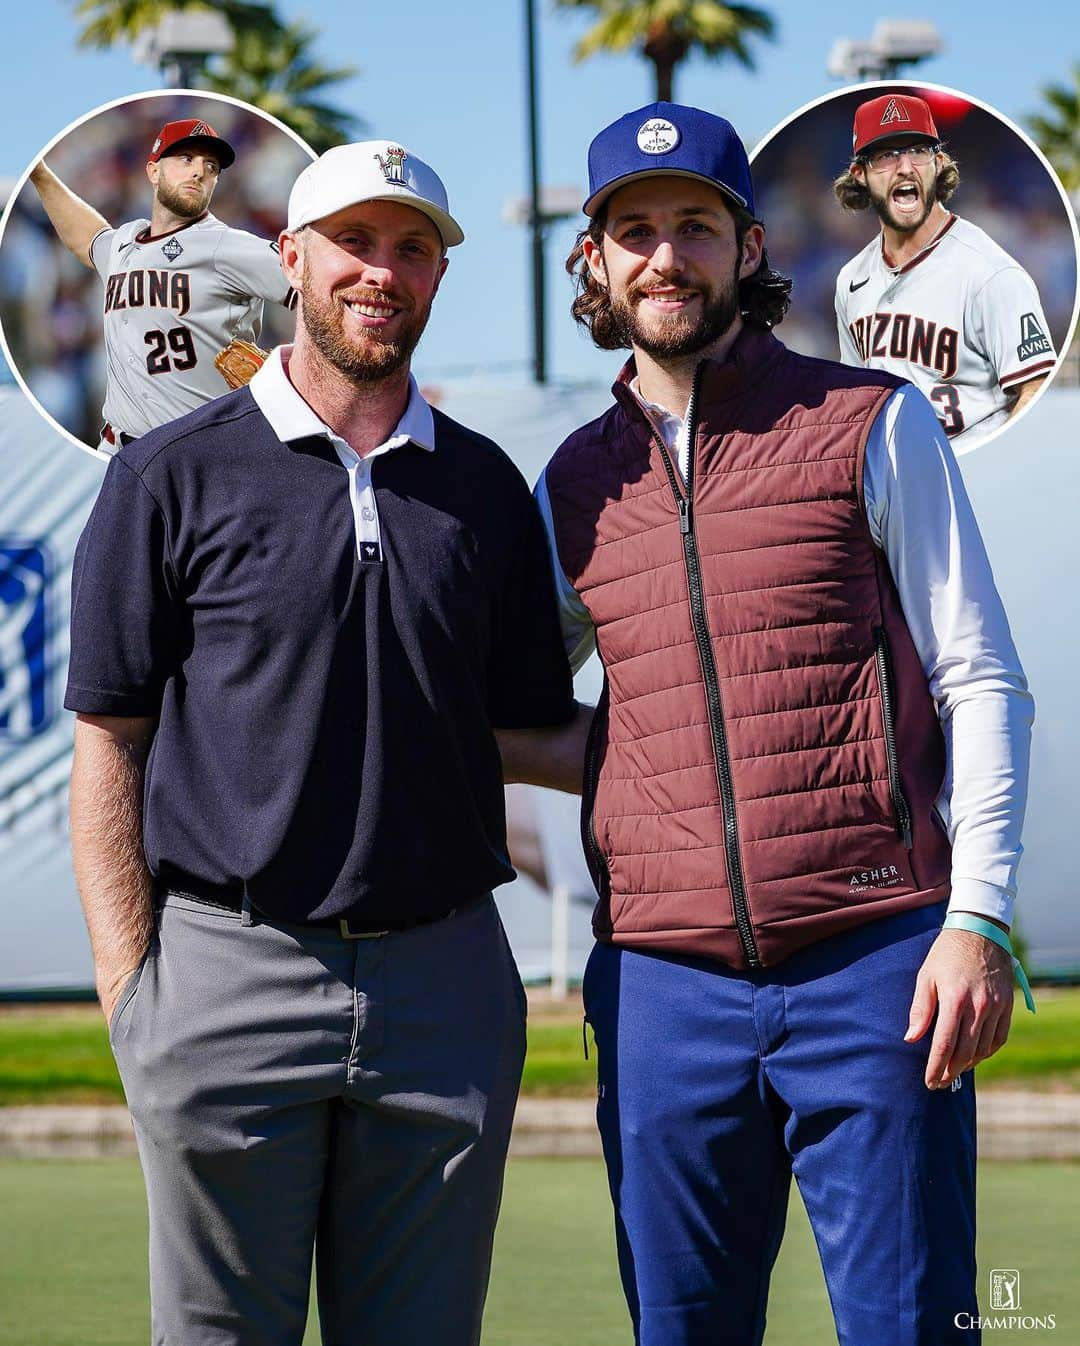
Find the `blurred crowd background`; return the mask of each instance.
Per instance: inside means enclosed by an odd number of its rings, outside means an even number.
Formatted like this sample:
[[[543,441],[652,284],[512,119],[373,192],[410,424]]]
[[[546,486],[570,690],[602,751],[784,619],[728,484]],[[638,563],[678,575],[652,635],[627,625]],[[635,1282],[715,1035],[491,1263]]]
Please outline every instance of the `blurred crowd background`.
[[[274,239],[285,225],[289,188],[311,156],[288,134],[252,111],[210,98],[169,94],[137,98],[102,112],[71,130],[46,156],[48,164],[71,189],[99,211],[113,225],[149,216],[152,190],[145,173],[146,160],[157,132],[166,121],[197,117],[207,120],[237,151],[236,163],[222,174],[210,211],[230,226]],[[59,242],[32,186],[27,182],[13,205],[0,245],[0,322],[12,361],[43,408],[76,438],[92,446],[98,442],[105,377],[102,313],[104,287],[98,274],[80,264]],[[261,342],[268,347],[290,337],[294,318],[281,307],[266,304]]]
[[[850,163],[854,109],[881,89],[840,95],[805,112],[773,136],[753,157],[757,213],[765,223],[771,265],[793,279],[792,307],[778,334],[787,345],[807,355],[839,359],[834,305],[837,272],[876,235],[881,225],[874,211],[843,212],[833,193],[832,182]],[[1038,288],[1055,347],[1060,354],[1072,317],[1076,288],[1076,255],[1067,207],[1052,175],[1024,140],[997,117],[955,96],[911,86],[907,89],[930,103],[942,142],[960,167],[960,185],[947,208],[980,227],[1029,272]]]

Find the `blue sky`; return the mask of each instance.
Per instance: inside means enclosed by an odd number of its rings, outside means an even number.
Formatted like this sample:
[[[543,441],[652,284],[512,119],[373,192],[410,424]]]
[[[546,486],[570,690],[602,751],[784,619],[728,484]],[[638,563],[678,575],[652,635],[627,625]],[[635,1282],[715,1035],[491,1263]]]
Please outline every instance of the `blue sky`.
[[[371,134],[394,136],[439,169],[469,238],[454,258],[416,364],[419,373],[437,381],[464,367],[482,374],[508,367],[524,376],[529,355],[528,258],[526,233],[499,220],[504,201],[527,190],[523,0],[474,0],[466,12],[441,0],[402,0],[383,6],[327,0],[313,7],[282,0],[278,10],[289,19],[303,18],[319,27],[318,55],[326,64],[355,64],[360,74],[335,92],[335,102],[362,115]],[[126,49],[98,52],[77,50],[73,4],[43,0],[5,16],[4,134],[0,176],[15,177],[57,131],[99,103],[159,86],[155,71],[136,65]],[[757,71],[698,60],[683,68],[675,97],[729,116],[750,147],[799,105],[841,86],[825,73],[826,56],[836,36],[868,37],[875,19],[904,13],[900,6],[873,11],[844,0],[822,0],[814,5],[779,0],[769,7],[779,23],[776,42],[756,44]],[[965,1],[937,7],[935,18],[946,44],[943,54],[919,67],[916,77],[962,89],[1022,124],[1039,105],[1042,84],[1067,81],[1078,50],[1069,37],[1077,28],[1073,6],[1055,2],[1026,7],[1019,19],[1015,3]],[[543,178],[551,185],[583,185],[586,146],[599,127],[652,98],[648,67],[634,56],[571,62],[571,47],[586,25],[585,16],[557,11],[539,0]],[[549,248],[549,338],[553,375],[568,381],[607,379],[617,358],[593,351],[566,316],[569,289],[560,267],[573,238],[570,224],[553,228]]]

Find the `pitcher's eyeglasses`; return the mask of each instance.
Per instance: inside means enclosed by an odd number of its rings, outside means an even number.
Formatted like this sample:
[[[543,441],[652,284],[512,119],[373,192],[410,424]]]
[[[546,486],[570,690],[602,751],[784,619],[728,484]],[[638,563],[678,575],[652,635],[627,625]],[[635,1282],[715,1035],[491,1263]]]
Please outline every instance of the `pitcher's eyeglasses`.
[[[940,150],[940,146],[935,144],[882,149],[859,156],[863,162],[876,170],[892,167],[902,155],[907,155],[913,165],[921,167],[926,165]]]

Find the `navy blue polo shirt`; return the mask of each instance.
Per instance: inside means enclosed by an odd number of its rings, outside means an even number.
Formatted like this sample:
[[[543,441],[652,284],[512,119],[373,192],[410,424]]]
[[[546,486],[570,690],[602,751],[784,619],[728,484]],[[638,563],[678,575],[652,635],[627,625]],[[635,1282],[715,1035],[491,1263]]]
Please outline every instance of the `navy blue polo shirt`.
[[[376,560],[359,554],[346,470],[325,435],[281,442],[246,388],[145,435],[112,459],[74,563],[68,708],[89,715],[159,718],[145,776],[144,843],[149,869],[166,883],[180,873],[211,885],[242,887],[265,914],[292,921],[347,915],[368,922],[432,919],[515,876],[507,855],[501,765],[492,729],[554,726],[575,711],[540,517],[521,474],[496,445],[435,411],[435,451],[408,442],[371,464],[380,538]]]

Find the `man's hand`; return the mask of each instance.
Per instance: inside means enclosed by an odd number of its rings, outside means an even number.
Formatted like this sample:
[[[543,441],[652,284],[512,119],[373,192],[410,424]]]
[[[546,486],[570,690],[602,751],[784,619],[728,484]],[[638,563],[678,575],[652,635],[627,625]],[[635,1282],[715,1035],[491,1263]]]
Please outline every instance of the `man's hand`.
[[[119,999],[126,985],[140,964],[139,963],[119,973],[111,974],[99,969],[96,976],[96,984],[99,1003],[107,1026],[110,1024]]]
[[[1013,1006],[1013,971],[1011,957],[1005,950],[977,933],[956,929],[944,929],[934,942],[918,974],[905,1041],[915,1042],[924,1036],[937,1014],[925,1076],[926,1086],[931,1089],[945,1088],[965,1070],[994,1054],[1007,1041]]]

